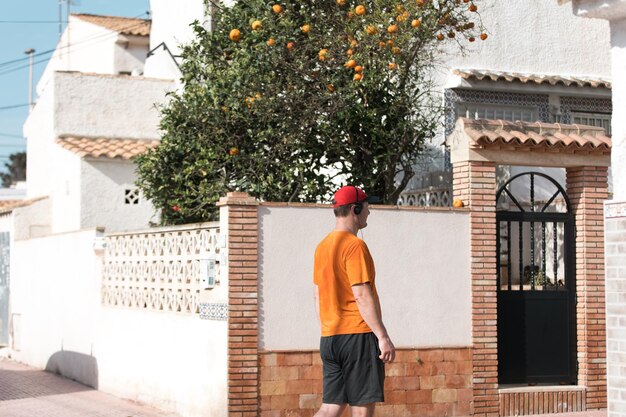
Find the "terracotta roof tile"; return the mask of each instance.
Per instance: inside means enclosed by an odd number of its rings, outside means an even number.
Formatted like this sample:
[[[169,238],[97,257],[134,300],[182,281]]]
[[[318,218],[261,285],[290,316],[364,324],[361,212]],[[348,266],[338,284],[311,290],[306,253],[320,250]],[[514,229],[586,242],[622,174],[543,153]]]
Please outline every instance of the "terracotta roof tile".
[[[97,158],[101,157],[108,158],[118,158],[128,160],[140,154],[145,153],[148,149],[156,146],[160,142],[156,140],[127,139],[109,138],[97,138],[75,137],[63,137],[57,139],[57,143],[65,149],[77,154],[82,157],[90,157]]]
[[[609,153],[612,145],[611,137],[606,136],[603,128],[593,126],[523,122],[519,121],[515,122],[496,120],[459,118],[459,120],[463,125],[463,130],[470,140],[470,147],[475,148],[502,147],[511,147],[518,148],[535,147],[576,152],[581,151],[590,152]]]
[[[114,31],[127,35],[146,36],[150,35],[151,20],[113,16],[107,16],[87,14],[73,14],[71,15],[82,20],[105,28]]]
[[[454,69],[453,74],[459,76],[464,79],[474,79],[479,81],[483,80],[500,81],[528,83],[557,85],[586,87],[611,89],[611,82],[607,80],[575,77],[553,76],[548,75],[528,74],[505,72],[501,72],[482,70],[474,70]]]
[[[30,199],[16,200],[6,200],[1,202],[0,207],[0,214],[4,214],[12,212],[14,209],[28,206],[34,203],[49,198],[46,196],[38,197]]]

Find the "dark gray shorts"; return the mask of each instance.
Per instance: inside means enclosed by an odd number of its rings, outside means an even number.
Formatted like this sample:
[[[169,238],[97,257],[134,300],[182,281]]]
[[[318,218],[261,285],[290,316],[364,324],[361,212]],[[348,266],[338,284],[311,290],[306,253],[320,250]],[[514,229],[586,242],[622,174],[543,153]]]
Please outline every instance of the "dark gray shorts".
[[[322,337],[320,341],[320,352],[323,364],[323,403],[334,404],[364,405],[370,403],[384,401],[384,363],[379,359],[380,352],[376,336],[372,333],[365,333],[361,334],[351,334]]]

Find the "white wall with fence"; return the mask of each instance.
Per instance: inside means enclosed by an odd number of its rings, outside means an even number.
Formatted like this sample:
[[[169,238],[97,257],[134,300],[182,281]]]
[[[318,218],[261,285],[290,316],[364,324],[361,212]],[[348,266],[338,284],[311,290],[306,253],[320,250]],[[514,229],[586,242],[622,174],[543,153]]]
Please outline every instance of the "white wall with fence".
[[[227,386],[227,333],[225,291],[220,285],[209,291],[201,287],[201,260],[219,253],[219,227],[215,222],[181,227],[163,228],[133,233],[105,235],[97,230],[87,230],[32,239],[15,241],[12,251],[11,312],[11,355],[13,359],[69,377],[109,393],[189,416],[226,416]]]

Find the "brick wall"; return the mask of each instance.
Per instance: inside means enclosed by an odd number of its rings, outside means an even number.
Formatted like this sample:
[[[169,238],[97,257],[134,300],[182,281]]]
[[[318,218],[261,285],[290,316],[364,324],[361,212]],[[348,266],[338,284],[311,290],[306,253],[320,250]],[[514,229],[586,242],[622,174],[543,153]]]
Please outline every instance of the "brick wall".
[[[380,417],[398,417],[421,416],[425,417],[468,416],[472,414],[471,405],[473,394],[471,385],[472,373],[471,348],[449,348],[447,349],[398,349],[395,363],[386,365],[385,402],[377,405],[376,415]],[[260,381],[261,417],[312,417],[322,403],[322,364],[317,350],[309,352],[265,352],[260,354]]]
[[[577,167],[567,169],[566,184],[576,223],[576,257],[577,329],[578,383],[587,387],[586,405],[588,409],[606,408],[606,339],[604,264],[604,220],[603,203],[608,197],[607,167]]]
[[[228,226],[227,238],[228,298],[229,310],[228,327],[228,417],[257,417],[259,412],[258,331],[258,209],[257,201],[245,193],[233,192],[220,200],[219,205],[227,208],[226,219]]]
[[[497,346],[497,309],[496,240],[495,196],[496,190],[496,165],[492,162],[456,162],[453,167],[453,188],[454,198],[459,198],[470,208],[471,260],[473,339],[472,361],[473,367],[473,404],[475,416],[499,416]]]

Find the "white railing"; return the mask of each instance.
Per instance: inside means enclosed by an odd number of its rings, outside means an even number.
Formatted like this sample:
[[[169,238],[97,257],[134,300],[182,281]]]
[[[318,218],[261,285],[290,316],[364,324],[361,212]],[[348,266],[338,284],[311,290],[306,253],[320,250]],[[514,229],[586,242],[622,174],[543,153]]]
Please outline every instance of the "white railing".
[[[408,191],[401,194],[397,202],[397,205],[402,206],[435,207],[449,207],[451,202],[450,195],[450,187],[430,187],[425,189]]]
[[[156,229],[138,232],[109,234],[105,236],[105,247],[102,286],[102,304],[108,306],[112,306],[183,313],[200,313],[199,296],[201,288],[201,260],[211,256],[216,260],[219,255],[219,223],[203,223],[198,224]]]

